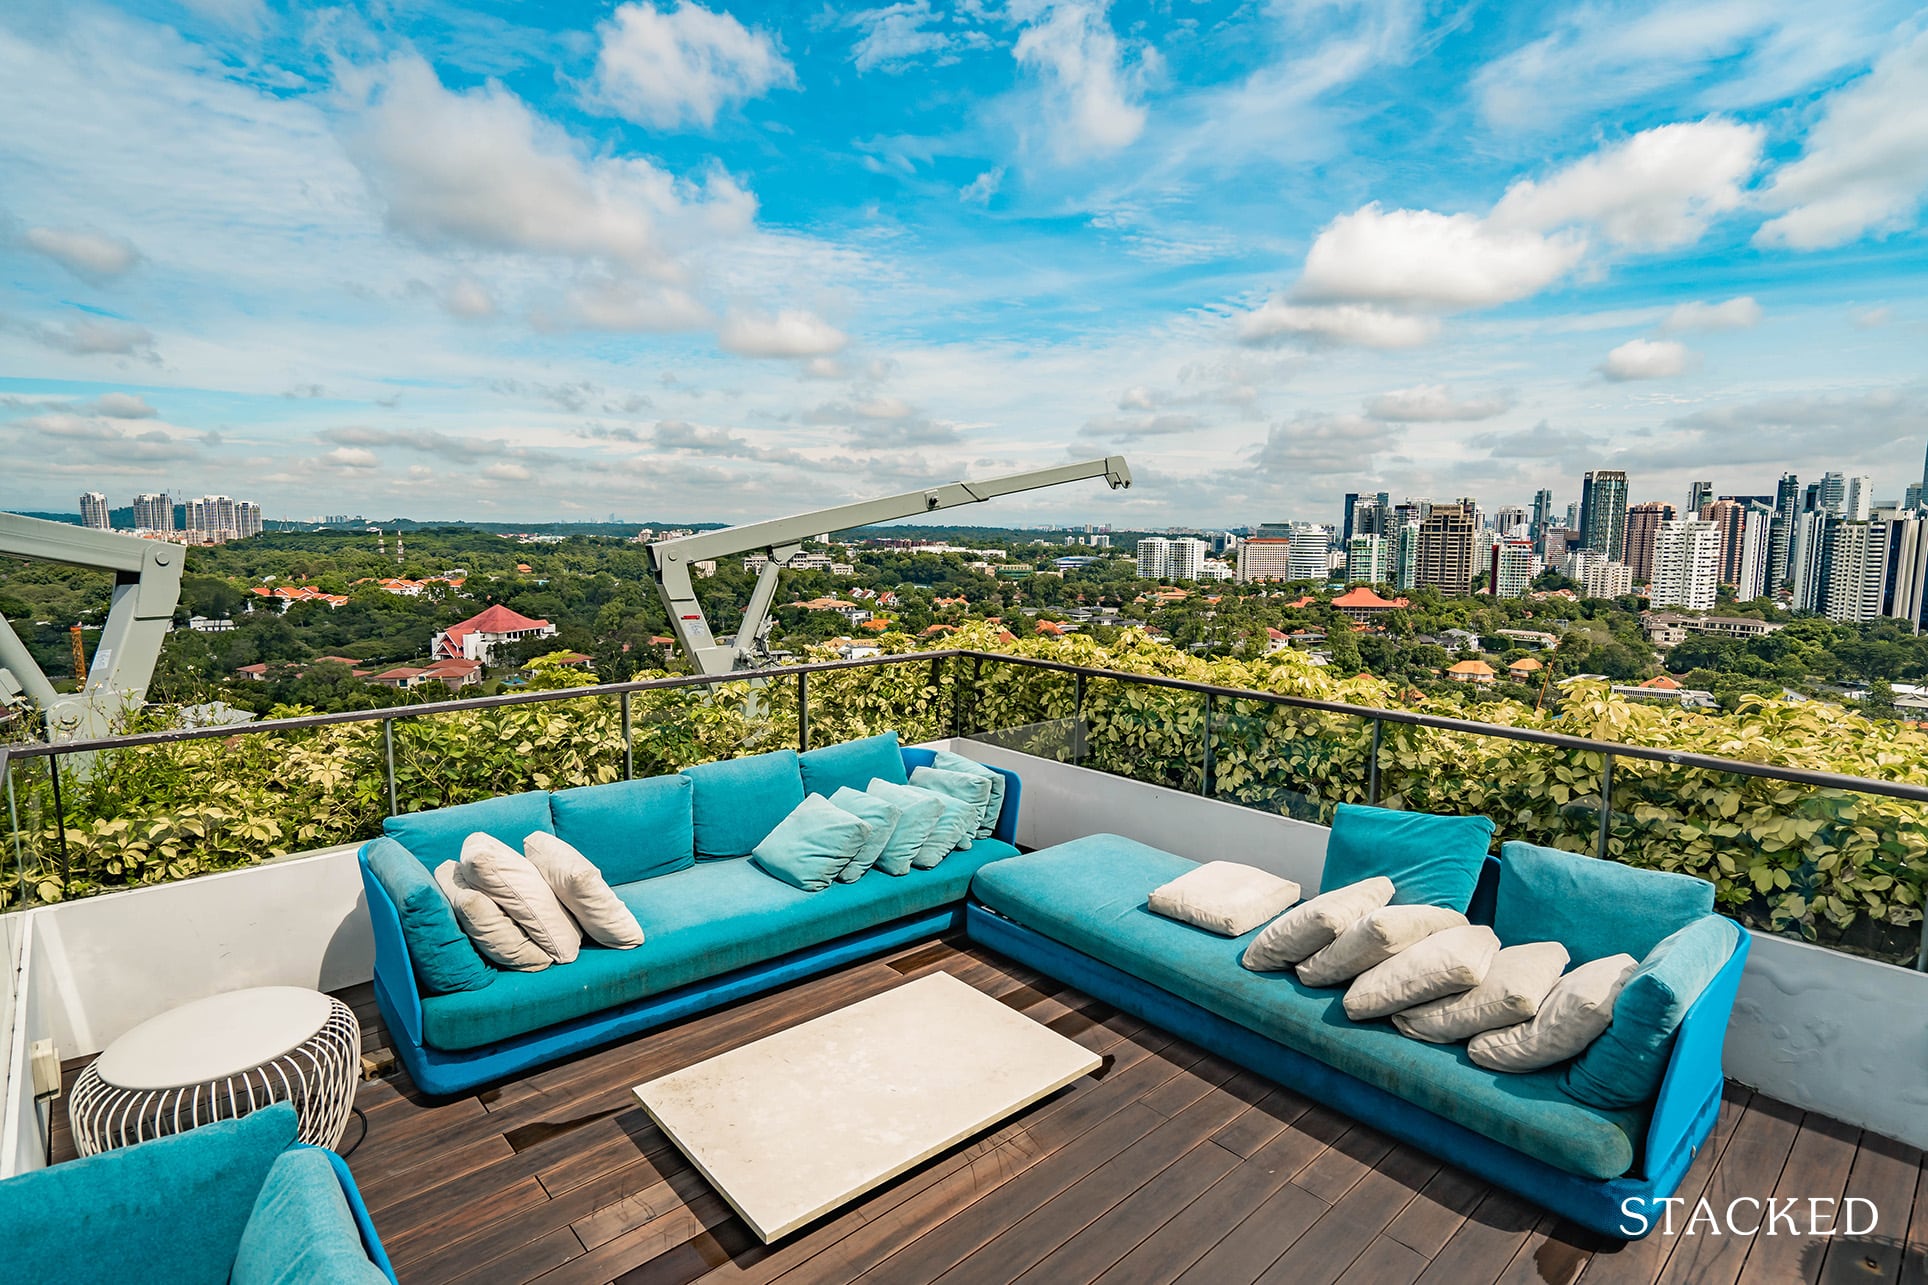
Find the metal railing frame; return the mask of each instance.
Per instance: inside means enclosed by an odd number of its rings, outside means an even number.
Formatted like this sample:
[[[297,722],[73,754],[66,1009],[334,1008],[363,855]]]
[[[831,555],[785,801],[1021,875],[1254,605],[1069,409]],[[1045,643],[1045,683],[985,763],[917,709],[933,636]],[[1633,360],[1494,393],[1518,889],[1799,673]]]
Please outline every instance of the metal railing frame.
[[[1215,711],[1220,700],[1269,704],[1365,720],[1372,730],[1368,761],[1368,801],[1377,803],[1380,793],[1380,763],[1385,723],[1537,744],[1601,757],[1596,855],[1607,859],[1615,760],[1629,759],[1928,804],[1928,785],[1748,761],[1396,709],[1385,709],[973,649],[941,650],[781,666],[716,675],[688,675],[322,714],[215,727],[163,730],[88,740],[0,745],[0,783],[4,784],[17,869],[25,870],[12,770],[14,759],[49,758],[57,809],[60,805],[59,760],[67,755],[212,738],[291,732],[338,724],[380,721],[382,725],[386,787],[391,813],[399,808],[392,725],[398,720],[546,702],[619,697],[626,780],[635,773],[631,696],[637,692],[795,679],[798,708],[798,750],[810,749],[809,681],[811,674],[921,663],[931,664],[934,699],[942,704],[941,674],[952,675],[951,733],[964,735],[962,686],[953,662],[970,660],[972,691],[981,688],[986,662],[1067,674],[1074,683],[1073,763],[1086,757],[1083,717],[1088,679],[1118,681],[1199,695],[1204,702],[1200,749],[1200,793],[1215,794]],[[68,865],[64,810],[56,811],[62,873]],[[1925,916],[1916,967],[1928,972],[1928,920]]]

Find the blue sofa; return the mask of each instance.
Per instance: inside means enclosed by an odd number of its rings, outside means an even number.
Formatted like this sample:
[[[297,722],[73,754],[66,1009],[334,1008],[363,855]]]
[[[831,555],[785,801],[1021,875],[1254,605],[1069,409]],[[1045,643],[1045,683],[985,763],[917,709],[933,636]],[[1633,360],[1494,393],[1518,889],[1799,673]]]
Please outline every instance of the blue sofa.
[[[1723,1088],[1720,1049],[1747,950],[1748,936],[1723,919],[1707,927],[1735,944],[1691,1003],[1664,1056],[1665,1074],[1652,1100],[1615,1110],[1592,1106],[1567,1092],[1563,1066],[1526,1074],[1497,1073],[1475,1066],[1463,1045],[1436,1045],[1404,1037],[1386,1020],[1354,1022],[1342,1010],[1344,988],[1314,989],[1289,972],[1257,973],[1240,964],[1245,947],[1260,929],[1231,940],[1152,914],[1145,903],[1149,891],[1194,867],[1190,860],[1117,836],[1098,835],[995,863],[975,876],[966,924],[971,938],[1605,1235],[1634,1240],[1652,1227],[1652,1202],[1673,1193],[1717,1116]],[[1504,945],[1551,939],[1566,945],[1574,964],[1623,952],[1641,960],[1672,932],[1711,914],[1712,888],[1698,880],[1552,853],[1552,884],[1537,892],[1485,856],[1467,915],[1494,927]]]
[[[0,1226],[7,1228],[6,1279],[86,1285],[139,1281],[146,1285],[374,1285],[396,1279],[345,1163],[333,1152],[296,1143],[297,1121],[293,1107],[281,1102],[245,1116],[36,1171],[0,1183]]]
[[[902,783],[914,767],[932,765],[934,751],[900,746],[894,732],[799,754],[786,750],[703,765],[675,775],[559,791],[535,792],[387,818],[383,836],[360,849],[361,870],[376,942],[375,993],[397,1054],[420,1090],[435,1096],[461,1092],[959,927],[971,877],[988,862],[1011,856],[1022,785],[1007,771],[1004,803],[993,833],[931,867],[894,877],[878,870],[809,894],[756,869],[746,855],[804,797],[882,778]],[[595,863],[645,931],[641,947],[616,951],[585,942],[578,960],[535,972],[487,971],[479,988],[433,993],[411,951],[404,915],[376,870],[398,845],[428,870],[456,857],[470,832],[487,832],[516,848],[537,829],[558,834]]]

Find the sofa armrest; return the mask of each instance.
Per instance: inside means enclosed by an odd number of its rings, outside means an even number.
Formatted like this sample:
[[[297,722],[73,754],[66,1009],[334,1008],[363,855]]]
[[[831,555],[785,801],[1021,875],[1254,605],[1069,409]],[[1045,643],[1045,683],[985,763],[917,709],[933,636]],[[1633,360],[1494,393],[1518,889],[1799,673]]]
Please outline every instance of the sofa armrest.
[[[324,1150],[342,1190],[343,1196],[360,1235],[363,1248],[371,1263],[384,1274],[393,1285],[397,1282],[397,1277],[381,1242],[346,1161],[332,1150]]]
[[[1737,924],[1738,942],[1731,956],[1690,1006],[1679,1027],[1652,1114],[1646,1140],[1645,1167],[1649,1172],[1684,1146],[1710,1100],[1721,1094],[1723,1082],[1722,1052],[1730,1015],[1751,943],[1751,934]]]
[[[357,853],[376,949],[375,982],[395,1006],[406,1038],[417,1047],[423,1043],[423,1017],[421,1000],[398,909],[368,864],[366,843]]]
[[[1016,846],[1016,834],[1022,788],[1021,779],[1012,771],[987,764],[1005,779],[1006,784],[1001,812],[993,830],[993,838]]]

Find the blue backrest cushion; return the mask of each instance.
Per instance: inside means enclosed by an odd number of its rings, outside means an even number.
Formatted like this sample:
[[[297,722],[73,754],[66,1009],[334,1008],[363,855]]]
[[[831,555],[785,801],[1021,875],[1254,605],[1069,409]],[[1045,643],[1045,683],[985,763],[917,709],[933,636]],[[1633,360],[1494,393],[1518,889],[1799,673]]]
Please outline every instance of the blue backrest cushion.
[[[694,864],[692,785],[690,778],[679,773],[651,778],[564,790],[549,796],[555,834],[584,854],[613,886],[686,869]]]
[[[416,856],[393,839],[385,837],[372,841],[363,852],[368,868],[396,907],[418,986],[426,994],[443,994],[480,989],[494,982],[497,971],[482,958],[460,926],[444,894]]]
[[[123,1281],[154,1285],[227,1281],[258,1193],[277,1157],[294,1142],[298,1122],[293,1107],[279,1102],[236,1120],[213,1122],[181,1133],[42,1169],[0,1183],[0,1225],[6,1228],[6,1249],[0,1259],[0,1276],[19,1282]]]
[[[1551,940],[1566,946],[1573,966],[1620,953],[1644,960],[1660,941],[1713,909],[1714,889],[1709,882],[1679,873],[1639,869],[1615,862],[1518,841],[1503,844],[1493,926],[1504,947]]]
[[[721,761],[682,770],[692,783],[692,816],[695,854],[700,861],[748,856],[802,801],[805,794],[796,751],[785,750]]]
[[[287,1149],[274,1161],[259,1192],[239,1244],[229,1281],[231,1285],[305,1285],[310,1282],[326,1282],[330,1285],[378,1285],[388,1279],[368,1258],[335,1172],[325,1153],[317,1148],[305,1146]]]
[[[460,859],[462,842],[472,833],[487,833],[520,852],[525,836],[536,831],[553,833],[548,792],[534,791],[386,818],[383,823],[384,834],[401,842],[431,872],[445,862]]]
[[[807,893],[827,889],[850,863],[859,857],[872,835],[871,823],[817,795],[809,795],[757,846],[751,857],[755,865],[766,873]]]
[[[1647,955],[1617,996],[1610,1026],[1567,1069],[1560,1086],[1577,1101],[1609,1109],[1632,1107],[1652,1100],[1658,1092],[1667,1067],[1673,1038],[1689,1008],[1732,956],[1740,936],[1736,924],[1711,913],[1697,918],[1659,942]]]
[[[811,750],[800,757],[799,764],[804,788],[808,793],[829,796],[845,786],[862,793],[875,778],[901,785],[908,781],[897,732],[891,732]]]
[[[1322,893],[1376,876],[1389,877],[1395,888],[1392,904],[1429,904],[1465,912],[1470,904],[1495,828],[1491,820],[1481,816],[1445,816],[1339,803],[1332,822],[1320,887]]]

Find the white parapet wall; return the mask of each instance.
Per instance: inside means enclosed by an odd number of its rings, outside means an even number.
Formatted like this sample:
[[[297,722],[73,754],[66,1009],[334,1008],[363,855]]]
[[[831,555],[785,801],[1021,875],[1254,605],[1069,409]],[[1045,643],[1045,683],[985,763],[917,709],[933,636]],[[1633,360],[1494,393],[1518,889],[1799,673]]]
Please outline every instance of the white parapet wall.
[[[1928,1147],[1928,975],[1777,936],[1755,932],[1726,1040],[1723,1063],[1727,1076],[1776,1099],[1921,1147]],[[1089,833],[1117,833],[1196,860],[1228,859],[1261,866],[1299,882],[1309,893],[1318,887],[1328,829],[1193,795],[961,739],[950,747],[966,756],[1017,772],[1024,783],[1018,842],[1028,848],[1051,846]]]

